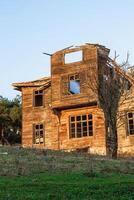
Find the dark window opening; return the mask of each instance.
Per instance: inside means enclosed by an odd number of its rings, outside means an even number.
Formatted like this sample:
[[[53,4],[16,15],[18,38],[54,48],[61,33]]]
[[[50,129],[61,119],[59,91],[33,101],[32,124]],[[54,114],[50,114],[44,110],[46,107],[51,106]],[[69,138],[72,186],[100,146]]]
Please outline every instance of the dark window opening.
[[[80,79],[78,74],[76,74],[69,77],[69,92],[72,94],[79,94],[80,92]]]
[[[130,90],[131,86],[130,82],[126,80],[124,87],[125,87],[125,90]]]
[[[129,135],[133,135],[134,133],[134,113],[133,112],[129,112],[128,114],[127,112],[127,119],[128,127],[128,131]]]
[[[32,127],[34,127],[33,134],[33,140],[34,144],[40,144],[44,143],[44,129],[43,124],[37,124]]]
[[[43,90],[37,90],[39,91],[34,91],[34,105],[35,107],[42,106],[43,106]]]
[[[84,114],[86,115],[70,116],[70,138],[77,138],[89,136],[93,136],[93,127],[92,114]]]

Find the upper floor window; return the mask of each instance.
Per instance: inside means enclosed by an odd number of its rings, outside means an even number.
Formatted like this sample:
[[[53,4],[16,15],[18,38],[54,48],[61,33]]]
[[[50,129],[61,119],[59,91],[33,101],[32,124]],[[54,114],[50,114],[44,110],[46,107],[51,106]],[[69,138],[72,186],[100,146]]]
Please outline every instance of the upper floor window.
[[[134,113],[132,112],[128,112],[127,115],[128,129],[129,135],[133,135],[134,133]]]
[[[131,86],[130,82],[126,80],[124,84],[125,91],[126,90],[130,90]]]
[[[66,53],[65,56],[65,64],[67,64],[75,62],[82,61],[83,54],[82,56],[82,51],[75,51],[77,52]]]
[[[42,106],[43,106],[43,90],[37,90],[35,91],[34,92],[34,105],[35,107]]]
[[[42,123],[40,124],[34,124],[33,128],[34,126],[33,135],[33,140],[34,144],[40,144],[44,143],[44,128]]]
[[[80,92],[80,79],[79,74],[74,74],[76,75],[71,75],[69,78],[69,92],[72,94],[79,94]]]
[[[84,115],[70,116],[70,138],[77,138],[89,136],[93,136],[93,123],[92,114],[86,114]]]

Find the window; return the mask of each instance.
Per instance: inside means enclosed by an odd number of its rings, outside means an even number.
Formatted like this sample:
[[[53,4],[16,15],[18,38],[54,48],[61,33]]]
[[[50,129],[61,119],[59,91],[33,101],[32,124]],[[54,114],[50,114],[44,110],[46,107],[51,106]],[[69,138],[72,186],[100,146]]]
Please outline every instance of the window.
[[[125,91],[126,90],[130,90],[131,86],[130,82],[126,80],[124,84]]]
[[[82,51],[78,51],[74,52],[65,54],[65,64],[71,63],[75,62],[82,61],[82,56],[83,58],[82,53]]]
[[[44,143],[44,136],[43,138],[44,133],[44,129],[43,124],[34,124],[33,127],[34,127],[33,130],[34,128],[33,133],[33,140],[34,144],[40,144]]]
[[[133,112],[129,112],[128,114],[127,112],[127,117],[128,127],[128,131],[129,135],[134,135],[134,113]]]
[[[43,90],[36,90],[38,91],[34,91],[34,106],[36,106],[34,107],[43,106]]]
[[[86,115],[70,116],[70,138],[77,138],[89,136],[93,136],[93,127],[92,114],[84,114]]]
[[[79,74],[74,74],[76,75],[71,75],[69,78],[69,92],[72,94],[79,94],[80,92],[80,81]]]

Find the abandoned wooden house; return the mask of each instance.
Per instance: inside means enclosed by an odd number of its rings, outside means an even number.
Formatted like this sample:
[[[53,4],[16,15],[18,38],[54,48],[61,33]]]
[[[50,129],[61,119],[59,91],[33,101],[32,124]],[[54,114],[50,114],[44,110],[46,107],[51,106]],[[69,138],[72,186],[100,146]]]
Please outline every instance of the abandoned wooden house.
[[[22,110],[23,114],[22,123],[22,147],[33,147],[49,149],[72,150],[84,148],[88,148],[91,153],[102,154],[106,154],[106,143],[105,128],[104,115],[98,104],[97,96],[91,87],[92,83],[91,77],[98,73],[98,69],[102,67],[106,61],[106,57],[108,56],[110,50],[101,45],[88,44],[78,47],[68,48],[58,51],[51,55],[51,77],[44,78],[33,81],[17,83],[13,84],[14,88],[22,92]],[[125,122],[118,129],[118,152],[134,155],[134,101],[132,101],[128,108],[128,102],[125,102],[124,106],[120,108],[125,114]],[[70,60],[75,55],[77,59]],[[134,92],[130,93],[134,95]]]

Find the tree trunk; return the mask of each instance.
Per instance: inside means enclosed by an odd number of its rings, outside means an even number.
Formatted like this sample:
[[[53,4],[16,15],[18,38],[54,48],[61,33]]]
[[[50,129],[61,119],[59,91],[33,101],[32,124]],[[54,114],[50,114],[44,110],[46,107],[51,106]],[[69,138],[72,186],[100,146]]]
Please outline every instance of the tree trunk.
[[[118,143],[117,132],[116,120],[116,116],[113,115],[109,112],[105,112],[104,114],[105,118],[105,122],[106,138],[106,155],[111,158],[117,158]]]
[[[5,144],[4,135],[4,128],[2,127],[1,136],[1,140],[3,146]]]
[[[113,158],[117,158],[118,141],[117,138],[117,131],[116,124],[107,122],[106,124],[105,122],[106,128],[106,152],[107,156]]]

